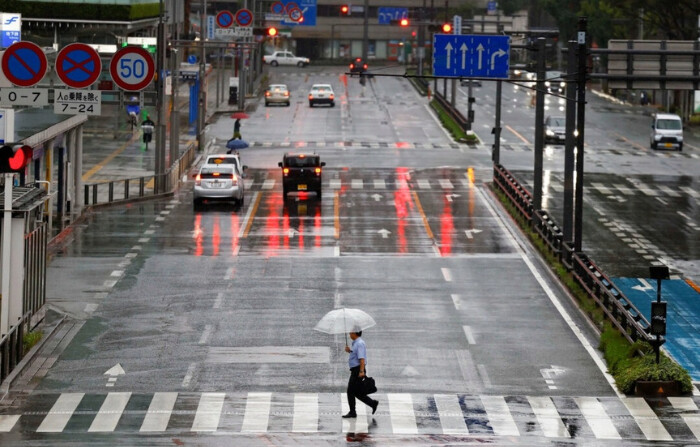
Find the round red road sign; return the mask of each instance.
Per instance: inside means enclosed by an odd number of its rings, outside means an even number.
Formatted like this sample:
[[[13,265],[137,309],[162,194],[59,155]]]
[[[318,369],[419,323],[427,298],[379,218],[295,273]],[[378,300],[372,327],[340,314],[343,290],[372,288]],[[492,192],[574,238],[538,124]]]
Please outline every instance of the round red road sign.
[[[72,43],[63,48],[58,54],[56,58],[55,70],[59,78],[67,85],[74,88],[83,88],[92,85],[99,77],[101,73],[101,62],[97,51],[88,45],[80,43]]]
[[[2,70],[9,81],[18,86],[23,87],[29,87],[34,85],[41,81],[47,70],[47,59],[42,49],[34,43],[25,41],[20,41],[13,44],[5,50],[1,62]]]
[[[112,58],[110,64],[110,74],[115,83],[124,90],[131,91],[138,91],[143,89],[150,84],[154,77],[155,71],[155,67],[153,59],[148,51],[141,47],[135,46],[128,46],[119,50]]]

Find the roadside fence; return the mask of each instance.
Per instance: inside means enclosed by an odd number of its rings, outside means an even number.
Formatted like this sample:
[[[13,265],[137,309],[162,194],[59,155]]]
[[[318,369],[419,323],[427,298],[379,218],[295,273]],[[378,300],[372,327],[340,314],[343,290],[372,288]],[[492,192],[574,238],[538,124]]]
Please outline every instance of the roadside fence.
[[[18,323],[10,328],[9,332],[0,340],[0,383],[5,379],[24,356],[23,342],[24,334],[30,319],[31,315],[27,312]]]
[[[570,242],[563,241],[563,235],[560,227],[546,210],[533,210],[531,195],[506,168],[500,165],[494,165],[494,184],[507,196],[509,201],[517,210],[521,216],[531,223],[552,254],[557,257],[572,274],[576,281],[597,304],[603,311],[606,317],[629,342],[633,343],[638,340],[651,341],[649,321],[585,253],[574,251]]]

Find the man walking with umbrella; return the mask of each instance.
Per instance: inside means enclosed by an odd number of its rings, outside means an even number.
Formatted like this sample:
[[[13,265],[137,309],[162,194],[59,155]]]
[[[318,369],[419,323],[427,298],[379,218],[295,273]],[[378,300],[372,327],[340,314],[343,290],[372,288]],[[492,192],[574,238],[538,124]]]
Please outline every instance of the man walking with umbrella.
[[[346,345],[345,349],[350,355],[348,361],[351,373],[347,389],[347,397],[349,408],[349,412],[341,417],[346,418],[356,418],[356,398],[367,405],[372,408],[372,414],[375,413],[379,402],[370,398],[361,391],[360,382],[366,375],[366,367],[367,361],[366,346],[364,341],[361,337],[363,331],[350,332],[350,337],[353,341],[352,348]]]

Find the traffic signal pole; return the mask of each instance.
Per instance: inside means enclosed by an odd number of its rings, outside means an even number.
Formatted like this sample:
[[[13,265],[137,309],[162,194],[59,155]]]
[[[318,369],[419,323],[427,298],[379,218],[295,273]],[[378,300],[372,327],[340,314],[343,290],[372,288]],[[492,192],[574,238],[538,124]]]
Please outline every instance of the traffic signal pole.
[[[205,48],[206,22],[207,0],[202,0],[202,10],[200,16],[200,53],[199,76],[198,108],[197,131],[198,151],[203,151],[205,147],[205,119],[206,97],[206,90],[205,83],[206,79],[205,64],[206,52]]]
[[[4,207],[2,231],[2,270],[3,270],[0,293],[2,294],[0,313],[0,338],[8,333],[10,328],[10,288],[11,244],[12,197],[13,179],[13,173],[5,173],[4,178]]]
[[[156,193],[164,192],[165,188],[164,175],[166,171],[166,159],[165,155],[166,145],[166,113],[164,64],[165,52],[165,37],[163,17],[164,9],[164,0],[160,0],[159,5],[159,20],[157,32],[157,50],[156,71],[157,81],[156,85],[157,91],[157,97],[156,106],[157,110],[156,119],[155,150],[155,172],[156,176],[155,187]]]

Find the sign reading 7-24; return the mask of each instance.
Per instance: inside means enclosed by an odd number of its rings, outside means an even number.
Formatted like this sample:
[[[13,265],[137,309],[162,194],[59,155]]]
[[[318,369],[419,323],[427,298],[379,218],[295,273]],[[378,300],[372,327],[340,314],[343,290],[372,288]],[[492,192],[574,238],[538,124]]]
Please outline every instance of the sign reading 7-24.
[[[112,78],[117,85],[123,89],[129,91],[138,91],[143,89],[150,84],[154,77],[155,71],[154,63],[150,53],[141,47],[135,46],[127,46],[118,51],[113,57],[110,64],[110,73]]]

